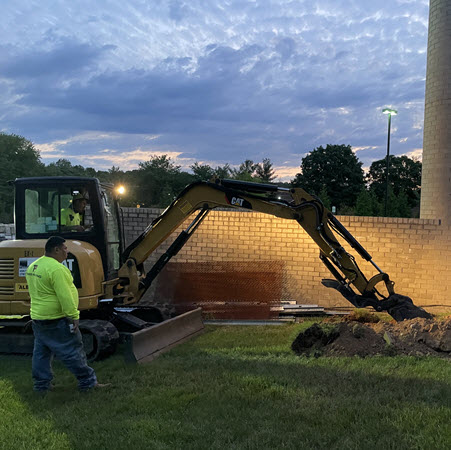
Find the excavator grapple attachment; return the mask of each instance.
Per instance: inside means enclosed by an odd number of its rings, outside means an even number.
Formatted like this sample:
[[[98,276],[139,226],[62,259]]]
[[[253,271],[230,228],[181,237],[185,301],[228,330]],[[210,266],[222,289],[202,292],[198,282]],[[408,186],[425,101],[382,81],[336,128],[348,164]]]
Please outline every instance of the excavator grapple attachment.
[[[433,317],[422,308],[415,305],[410,297],[397,294],[393,294],[387,297],[386,299],[378,300],[374,295],[370,294],[368,296],[355,294],[353,290],[348,286],[343,284],[336,280],[328,279],[323,279],[322,284],[327,287],[335,289],[353,305],[357,308],[362,308],[370,306],[379,312],[386,311],[398,322],[416,318],[423,318],[430,319]]]
[[[411,319],[418,318],[432,319],[432,316],[422,308],[415,305],[410,297],[397,294],[392,294],[394,295],[389,296],[387,300],[394,304],[392,306],[387,308],[387,312],[398,322]]]
[[[129,362],[145,363],[151,361],[159,355],[165,352],[202,332],[204,328],[202,317],[202,309],[198,308],[147,328],[131,333],[120,333],[125,346],[125,359]]]

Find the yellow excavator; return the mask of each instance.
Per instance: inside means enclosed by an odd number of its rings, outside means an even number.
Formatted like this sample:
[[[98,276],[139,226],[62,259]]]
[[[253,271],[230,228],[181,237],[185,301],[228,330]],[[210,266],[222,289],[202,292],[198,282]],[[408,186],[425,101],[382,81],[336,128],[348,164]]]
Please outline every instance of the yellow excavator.
[[[25,276],[28,266],[44,253],[45,242],[52,234],[65,237],[69,253],[65,264],[71,271],[79,294],[80,324],[89,360],[102,359],[114,352],[119,340],[123,341],[129,360],[145,362],[202,331],[201,308],[170,318],[156,307],[139,305],[139,301],[168,261],[181,249],[212,209],[230,207],[268,214],[298,222],[318,246],[320,258],[335,278],[322,281],[325,286],[336,289],[355,307],[372,307],[377,311],[386,311],[397,321],[419,317],[431,317],[423,308],[415,306],[410,298],[394,293],[394,281],[372,261],[371,256],[320,201],[300,188],[285,188],[270,184],[215,179],[209,182],[196,182],[186,187],[160,216],[155,219],[132,244],[125,248],[121,212],[113,185],[99,182],[97,178],[67,177],[35,177],[14,180],[16,239],[0,242],[0,344],[0,353],[30,353],[32,349],[32,335],[29,316],[30,302]],[[143,263],[194,212],[198,213],[146,274]],[[73,207],[74,198],[86,199],[87,206],[77,229],[62,225],[62,212]],[[359,256],[373,265],[377,273],[368,280],[359,268],[354,256],[347,252],[339,242],[336,235],[344,239]],[[379,291],[385,285],[384,294]]]

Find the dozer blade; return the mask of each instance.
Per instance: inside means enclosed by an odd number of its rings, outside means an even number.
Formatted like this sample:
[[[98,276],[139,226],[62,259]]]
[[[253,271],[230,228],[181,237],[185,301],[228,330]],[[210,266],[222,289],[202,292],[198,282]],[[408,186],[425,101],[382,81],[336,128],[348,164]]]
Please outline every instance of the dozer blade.
[[[360,295],[354,293],[351,288],[343,284],[336,280],[327,279],[323,279],[322,284],[327,287],[335,289],[353,305],[358,308],[362,308],[370,306],[379,312],[386,311],[398,322],[411,319],[418,318],[432,319],[432,316],[422,308],[415,305],[410,297],[397,294],[393,294],[383,300],[379,300],[374,297],[368,297]]]
[[[151,361],[159,355],[195,336],[201,333],[204,328],[201,312],[202,308],[198,308],[160,323],[133,333],[121,333],[124,339],[125,345],[125,359],[129,362],[147,363]]]

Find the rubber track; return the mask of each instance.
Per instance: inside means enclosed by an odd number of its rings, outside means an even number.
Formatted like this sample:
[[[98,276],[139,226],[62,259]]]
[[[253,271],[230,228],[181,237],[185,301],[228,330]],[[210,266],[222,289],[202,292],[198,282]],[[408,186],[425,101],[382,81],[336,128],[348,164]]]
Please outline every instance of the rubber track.
[[[119,333],[115,326],[110,322],[96,319],[94,320],[81,320],[79,325],[81,333],[85,333],[87,332],[93,335],[95,340],[94,345],[94,349],[87,357],[89,361],[101,360],[109,356],[115,352],[119,338]]]

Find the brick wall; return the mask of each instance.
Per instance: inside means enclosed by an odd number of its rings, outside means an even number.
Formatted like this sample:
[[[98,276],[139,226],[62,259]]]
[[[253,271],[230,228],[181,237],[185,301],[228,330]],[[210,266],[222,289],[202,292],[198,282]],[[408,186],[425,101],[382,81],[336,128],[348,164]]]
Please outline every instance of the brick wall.
[[[15,237],[15,228],[14,224],[0,224],[0,241],[6,239],[14,239]]]
[[[155,281],[148,298],[160,301],[189,300],[197,296],[219,302],[227,298],[231,301],[239,301],[249,304],[264,296],[265,302],[289,300],[332,308],[348,307],[349,303],[333,290],[327,289],[321,285],[321,278],[332,278],[318,257],[319,249],[296,222],[257,213],[236,211],[212,211],[182,250],[171,261]],[[432,312],[451,310],[451,299],[449,295],[451,282],[448,276],[451,272],[451,229],[437,220],[339,216],[339,220],[361,243],[373,257],[373,261],[396,282],[396,292],[412,297],[417,305],[425,306]],[[159,212],[159,210],[123,208],[127,239],[131,243]],[[360,259],[350,248],[346,249],[356,255],[359,265],[368,278],[377,273],[372,265]],[[154,262],[177,236],[175,232],[149,259],[147,266]],[[190,223],[191,218],[180,227],[179,231]]]
[[[148,301],[167,302],[193,302],[240,303],[240,311],[255,318],[264,317],[268,312],[268,304],[284,300],[294,300],[302,304],[316,304],[329,308],[346,308],[351,305],[337,293],[321,285],[321,278],[331,278],[330,274],[318,258],[319,249],[296,222],[257,213],[234,211],[212,211],[180,252],[171,261],[157,278],[144,299]],[[417,305],[424,306],[431,312],[451,311],[451,280],[448,276],[451,272],[451,227],[431,219],[406,219],[340,216],[339,220],[354,235],[373,257],[373,261],[396,282],[395,291],[412,297]],[[162,210],[142,208],[122,208],[127,245],[135,240]],[[148,269],[157,260],[173,241],[180,231],[192,221],[191,217],[158,248],[145,264]],[[355,255],[361,268],[368,278],[377,272],[372,265],[360,259],[350,248],[346,249]],[[14,237],[14,225],[0,224],[0,236]],[[224,311],[223,317],[231,317],[234,313],[234,308]]]

